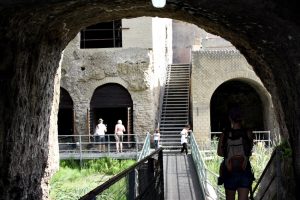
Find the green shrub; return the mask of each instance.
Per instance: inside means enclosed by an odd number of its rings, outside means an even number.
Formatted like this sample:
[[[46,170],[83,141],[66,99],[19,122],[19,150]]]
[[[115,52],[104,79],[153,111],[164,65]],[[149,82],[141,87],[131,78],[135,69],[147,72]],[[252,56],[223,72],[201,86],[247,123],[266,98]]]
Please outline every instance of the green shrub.
[[[290,145],[288,141],[287,140],[283,140],[281,144],[279,144],[277,148],[282,152],[282,156],[285,158],[291,158],[292,156],[292,150]]]

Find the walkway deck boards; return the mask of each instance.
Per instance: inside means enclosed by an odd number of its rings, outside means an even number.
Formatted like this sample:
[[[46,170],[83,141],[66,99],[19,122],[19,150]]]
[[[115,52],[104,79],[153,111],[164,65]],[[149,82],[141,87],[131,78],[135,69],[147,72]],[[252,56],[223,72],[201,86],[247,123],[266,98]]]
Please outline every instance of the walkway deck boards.
[[[201,191],[199,182],[197,178],[197,174],[194,166],[192,158],[190,154],[187,155],[178,153],[164,153],[163,159],[164,161],[164,190],[165,190],[164,194],[165,200],[204,200],[204,198]]]

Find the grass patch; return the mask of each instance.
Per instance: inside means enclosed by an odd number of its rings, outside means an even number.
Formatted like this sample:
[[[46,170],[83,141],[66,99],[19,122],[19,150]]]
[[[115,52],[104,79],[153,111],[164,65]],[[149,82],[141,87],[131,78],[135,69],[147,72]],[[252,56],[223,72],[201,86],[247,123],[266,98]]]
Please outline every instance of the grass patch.
[[[120,160],[109,158],[101,158],[103,159],[91,160],[85,160],[81,168],[79,161],[75,160],[64,160],[60,162],[60,169],[55,174],[52,178],[50,182],[50,198],[53,200],[71,200],[78,199],[85,194],[106,181],[112,176],[126,169],[135,163],[137,161],[131,160]]]

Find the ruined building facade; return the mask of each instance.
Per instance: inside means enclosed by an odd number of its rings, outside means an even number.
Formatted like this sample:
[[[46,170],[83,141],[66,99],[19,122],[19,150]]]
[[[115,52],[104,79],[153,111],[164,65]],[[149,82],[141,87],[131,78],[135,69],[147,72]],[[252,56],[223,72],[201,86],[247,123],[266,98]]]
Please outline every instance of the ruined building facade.
[[[278,134],[278,128],[273,109],[270,95],[243,56],[230,43],[219,37],[210,34],[194,25],[169,19],[142,17],[131,19],[124,19],[114,22],[103,23],[100,27],[93,25],[81,31],[69,44],[64,51],[61,66],[61,100],[58,121],[59,134],[72,134],[79,135],[92,134],[98,119],[102,118],[108,126],[108,133],[113,134],[114,126],[118,119],[122,119],[127,129],[129,134],[134,133],[143,136],[148,131],[152,132],[159,124],[159,117],[164,87],[167,65],[182,63],[187,63],[191,65],[191,98],[190,121],[198,142],[205,142],[210,141],[212,131],[221,131],[225,126],[227,107],[233,100],[242,104],[244,111],[248,114],[245,119],[253,130],[263,131],[270,130],[273,136]],[[110,40],[103,32],[108,29],[113,31],[113,42],[104,44],[103,40]],[[94,38],[88,35],[98,30],[102,33],[104,38]],[[98,39],[103,45],[97,44]],[[234,96],[240,96],[230,100]]]
[[[85,27],[101,22],[147,16],[177,19],[194,24],[229,41],[242,53],[272,97],[273,104],[280,130],[280,135],[290,143],[292,156],[292,164],[294,175],[290,179],[300,185],[300,86],[300,61],[299,52],[300,48],[299,7],[297,1],[269,1],[262,3],[258,1],[237,1],[225,3],[221,1],[205,1],[193,0],[189,1],[175,0],[168,0],[165,7],[160,9],[153,8],[150,1],[114,0],[107,1],[47,0],[42,1],[32,0],[18,0],[16,1],[2,1],[0,12],[1,27],[0,31],[1,45],[0,85],[1,89],[0,102],[0,170],[0,199],[48,199],[49,179],[58,167],[57,118],[59,102],[60,80],[60,66],[62,53],[71,40]],[[215,97],[221,96],[218,90],[230,91],[228,86],[236,85],[229,82],[217,88],[212,99],[216,103]],[[295,198],[300,200],[300,194],[294,193]],[[218,121],[213,120],[214,127],[218,127]],[[211,115],[219,112],[213,111]],[[67,98],[69,103],[72,98]],[[245,87],[245,91],[250,91]]]
[[[103,118],[108,127],[108,133],[113,135],[114,127],[118,119],[122,119],[129,133],[137,133],[142,135],[151,130],[157,123],[157,117],[159,113],[159,103],[163,85],[167,66],[171,62],[172,56],[171,42],[171,19],[148,18],[143,17],[137,19],[121,20],[122,27],[118,28],[122,35],[121,44],[117,47],[112,46],[104,48],[100,46],[92,48],[84,48],[80,45],[83,32],[80,33],[72,40],[64,51],[62,63],[62,73],[61,86],[67,95],[69,95],[73,102],[74,126],[70,125],[73,121],[67,121],[61,125],[70,127],[62,129],[62,131],[68,131],[68,129],[75,134],[93,134],[93,129],[99,118]],[[63,113],[60,119],[65,119]],[[70,132],[65,133],[61,131],[61,134],[69,134]],[[72,119],[72,114],[67,118]]]

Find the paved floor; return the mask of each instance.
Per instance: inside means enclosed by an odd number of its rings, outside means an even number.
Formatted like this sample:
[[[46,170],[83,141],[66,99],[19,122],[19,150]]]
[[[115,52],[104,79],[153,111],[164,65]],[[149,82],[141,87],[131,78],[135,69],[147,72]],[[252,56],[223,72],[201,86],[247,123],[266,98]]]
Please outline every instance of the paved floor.
[[[200,186],[195,169],[192,158],[190,154],[187,155],[178,153],[164,153],[163,159],[164,161],[164,189],[165,193],[164,194],[165,200],[200,200],[204,199],[201,191]]]

